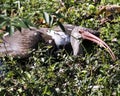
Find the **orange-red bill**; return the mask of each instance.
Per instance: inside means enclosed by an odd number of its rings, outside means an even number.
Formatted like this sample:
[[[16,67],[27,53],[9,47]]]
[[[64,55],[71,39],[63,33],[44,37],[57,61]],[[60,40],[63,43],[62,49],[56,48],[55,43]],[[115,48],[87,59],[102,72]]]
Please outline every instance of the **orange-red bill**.
[[[92,41],[105,48],[111,56],[114,61],[116,60],[116,58],[113,52],[107,44],[99,38],[92,34],[83,30],[79,31],[79,32],[84,40],[85,39]]]

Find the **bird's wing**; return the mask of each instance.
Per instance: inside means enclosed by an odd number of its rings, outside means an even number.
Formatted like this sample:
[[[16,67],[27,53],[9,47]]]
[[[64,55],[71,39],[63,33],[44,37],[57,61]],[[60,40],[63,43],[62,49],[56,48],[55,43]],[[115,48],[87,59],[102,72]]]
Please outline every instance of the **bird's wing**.
[[[35,49],[38,44],[38,43],[42,38],[41,39],[41,34],[38,32],[34,30],[24,29],[23,28],[21,32],[19,31],[14,32],[14,34],[10,36],[9,35],[4,37],[3,40],[2,44],[1,42],[0,45],[0,57],[8,55],[14,56],[18,56],[22,57],[23,56],[24,58],[25,54],[27,56],[29,52],[27,51],[34,49]]]

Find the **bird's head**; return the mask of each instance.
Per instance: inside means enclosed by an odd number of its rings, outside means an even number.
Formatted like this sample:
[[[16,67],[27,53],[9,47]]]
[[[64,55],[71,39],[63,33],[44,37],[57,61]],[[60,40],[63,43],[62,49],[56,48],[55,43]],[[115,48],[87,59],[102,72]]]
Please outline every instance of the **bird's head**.
[[[105,48],[111,56],[114,61],[116,60],[116,58],[113,52],[109,46],[102,40],[96,36],[92,34],[89,32],[82,30],[79,31],[79,32],[82,38],[85,39],[92,41]]]

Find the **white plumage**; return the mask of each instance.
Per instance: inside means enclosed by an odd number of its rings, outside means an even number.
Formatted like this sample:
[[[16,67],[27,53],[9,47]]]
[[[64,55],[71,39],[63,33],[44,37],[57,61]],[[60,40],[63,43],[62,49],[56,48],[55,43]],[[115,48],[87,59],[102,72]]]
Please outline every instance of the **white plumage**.
[[[65,45],[69,43],[70,43],[70,36],[66,34],[63,32],[59,32],[52,30],[48,30],[47,34],[52,37],[52,38],[59,49],[60,44],[61,45]]]

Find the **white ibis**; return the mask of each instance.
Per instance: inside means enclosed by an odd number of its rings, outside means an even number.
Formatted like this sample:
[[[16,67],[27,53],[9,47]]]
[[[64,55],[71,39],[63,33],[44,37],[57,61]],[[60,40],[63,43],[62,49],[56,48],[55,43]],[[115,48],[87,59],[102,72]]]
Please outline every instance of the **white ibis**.
[[[8,55],[15,56],[25,57],[28,53],[31,48],[31,50],[42,40],[47,41],[49,44],[49,41],[53,40],[55,45],[56,44],[59,49],[60,44],[61,45],[65,45],[64,46],[69,43],[71,43],[73,50],[73,55],[78,55],[82,52],[79,40],[79,38],[87,39],[96,43],[100,45],[106,49],[108,49],[107,50],[111,56],[113,60],[115,60],[115,56],[114,54],[107,44],[99,38],[92,34],[96,33],[96,31],[89,29],[77,26],[66,24],[64,26],[66,33],[64,33],[60,27],[56,27],[52,29],[48,28],[42,28],[38,29],[34,28],[28,29],[23,29],[22,32],[17,31],[11,36],[5,36],[2,43],[0,43],[0,56]]]

